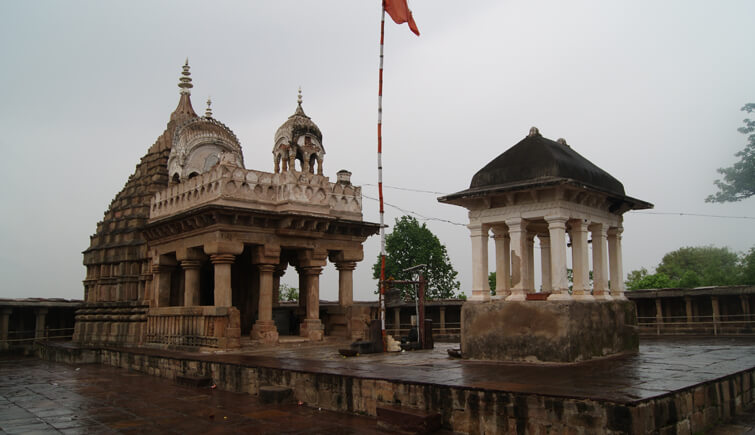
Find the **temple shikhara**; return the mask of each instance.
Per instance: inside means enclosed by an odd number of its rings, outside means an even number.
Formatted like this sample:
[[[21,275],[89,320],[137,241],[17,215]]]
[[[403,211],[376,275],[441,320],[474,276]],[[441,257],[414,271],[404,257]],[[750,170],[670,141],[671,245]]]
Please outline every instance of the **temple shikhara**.
[[[362,189],[350,183],[351,172],[340,170],[334,183],[323,174],[325,152],[321,130],[303,111],[301,90],[295,111],[274,133],[272,172],[245,168],[241,144],[231,129],[213,117],[209,102],[204,117],[194,113],[189,92],[193,86],[187,61],[179,81],[180,99],[162,135],[148,151],[110,205],[84,253],[86,305],[77,314],[74,340],[83,344],[112,343],[198,348],[237,348],[242,334],[267,343],[276,343],[280,334],[273,318],[281,276],[292,266],[298,275],[300,318],[291,330],[311,340],[322,340],[325,330],[320,315],[319,277],[328,261],[334,263],[338,273],[340,320],[330,333],[352,338],[361,338],[365,322],[359,310],[352,310],[353,270],[363,258],[362,242],[378,231],[378,225],[362,221]]]

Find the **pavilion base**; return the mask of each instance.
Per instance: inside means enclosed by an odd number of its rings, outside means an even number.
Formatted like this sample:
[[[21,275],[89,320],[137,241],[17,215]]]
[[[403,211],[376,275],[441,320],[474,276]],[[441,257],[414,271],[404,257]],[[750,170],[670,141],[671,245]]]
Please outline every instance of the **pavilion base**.
[[[514,301],[468,302],[462,306],[461,350],[464,358],[516,362],[533,362],[568,363],[621,354],[638,352],[639,343],[636,308],[633,302],[624,300],[602,301],[572,301]]]

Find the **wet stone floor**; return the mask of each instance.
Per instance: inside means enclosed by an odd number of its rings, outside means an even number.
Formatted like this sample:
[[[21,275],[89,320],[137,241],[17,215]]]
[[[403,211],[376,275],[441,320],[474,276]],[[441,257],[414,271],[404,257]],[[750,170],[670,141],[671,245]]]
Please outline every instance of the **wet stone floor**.
[[[193,433],[222,434],[233,433],[276,434],[311,433],[320,434],[386,434],[377,427],[375,418],[345,414],[296,405],[269,405],[260,403],[256,397],[214,389],[182,386],[166,379],[149,376],[116,368],[90,364],[76,366],[47,362],[34,358],[0,357],[0,434],[97,434],[136,433],[140,434]]]

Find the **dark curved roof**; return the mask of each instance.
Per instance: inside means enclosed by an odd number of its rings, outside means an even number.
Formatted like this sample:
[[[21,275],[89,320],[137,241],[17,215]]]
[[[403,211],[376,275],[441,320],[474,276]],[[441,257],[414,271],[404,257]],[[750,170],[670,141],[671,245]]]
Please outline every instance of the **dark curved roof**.
[[[539,184],[550,181],[565,180],[576,182],[610,194],[625,196],[625,191],[621,182],[580,155],[565,143],[559,143],[543,137],[537,132],[526,137],[518,143],[497,157],[476,173],[472,179],[470,189],[480,190],[493,187],[500,188],[518,186],[525,187],[530,184]]]

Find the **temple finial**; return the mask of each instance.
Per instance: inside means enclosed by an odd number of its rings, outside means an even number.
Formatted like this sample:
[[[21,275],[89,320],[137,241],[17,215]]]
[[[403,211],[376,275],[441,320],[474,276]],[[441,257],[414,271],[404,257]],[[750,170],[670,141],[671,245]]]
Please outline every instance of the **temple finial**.
[[[205,117],[210,118],[212,117],[212,111],[211,106],[212,102],[210,97],[208,95],[208,98],[206,102],[207,106],[205,114]]]
[[[185,65],[183,66],[182,77],[180,77],[178,87],[181,88],[180,93],[190,95],[190,89],[193,87],[190,70],[190,67],[188,63],[188,56],[186,59]]]
[[[298,91],[298,95],[297,102],[300,107],[302,103],[302,91],[301,86],[299,86]]]

